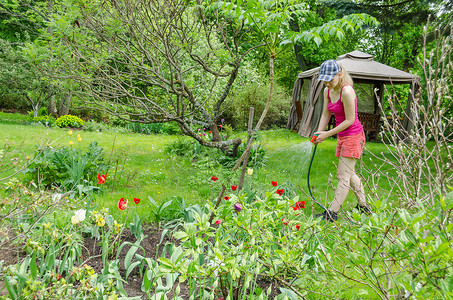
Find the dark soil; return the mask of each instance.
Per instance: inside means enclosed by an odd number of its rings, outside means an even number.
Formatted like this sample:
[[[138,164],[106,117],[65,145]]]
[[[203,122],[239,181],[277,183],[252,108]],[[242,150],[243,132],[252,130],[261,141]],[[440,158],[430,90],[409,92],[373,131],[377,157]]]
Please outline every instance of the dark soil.
[[[140,244],[143,250],[139,249],[136,253],[151,258],[156,259],[162,255],[162,249],[166,242],[170,242],[175,243],[175,241],[169,239],[167,235],[162,238],[162,230],[158,231],[152,228],[149,227],[142,229],[146,237]],[[82,261],[93,268],[97,274],[101,274],[103,265],[99,241],[87,236],[84,239],[84,246],[82,252]],[[10,245],[1,248],[1,255],[0,262],[2,262],[3,267],[20,262],[27,254],[19,247]],[[146,295],[141,291],[142,279],[139,274],[138,267],[128,276],[127,283],[124,283],[124,288],[129,297],[134,297],[139,296],[143,299],[147,299]],[[124,280],[126,271],[124,268],[124,259],[131,245],[125,245],[119,254],[120,272]],[[273,290],[270,300],[278,294],[275,283],[265,279],[259,279],[258,284],[265,292],[271,283],[273,286]],[[127,229],[123,231],[120,244],[127,241],[133,244],[136,240],[135,236]],[[189,299],[190,293],[189,287],[181,282],[179,296],[184,299]],[[4,287],[4,282],[0,279],[0,297],[8,294]],[[171,299],[171,294],[166,295]]]

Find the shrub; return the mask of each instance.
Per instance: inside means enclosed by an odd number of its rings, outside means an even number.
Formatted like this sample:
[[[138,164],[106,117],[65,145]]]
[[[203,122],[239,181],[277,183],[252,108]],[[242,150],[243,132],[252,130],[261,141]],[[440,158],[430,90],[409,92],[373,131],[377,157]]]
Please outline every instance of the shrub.
[[[51,127],[56,122],[55,118],[50,115],[42,115],[44,116],[39,116],[35,118],[32,118],[31,121],[34,122],[41,124],[46,127]]]
[[[176,122],[158,123],[150,123],[146,124],[134,122],[131,122],[127,124],[127,129],[131,131],[136,133],[147,134],[167,134],[171,135],[173,134],[180,133],[180,130]]]
[[[109,167],[102,161],[104,160],[103,149],[98,146],[97,142],[92,142],[88,147],[87,152],[83,153],[79,150],[66,147],[60,148],[53,148],[49,146],[45,147],[37,152],[33,161],[26,170],[22,171],[29,175],[36,183],[40,183],[46,187],[55,186],[60,187],[68,191],[73,189],[80,185],[86,187],[92,187],[92,190],[98,190],[95,186],[97,178],[97,174],[106,172]]]
[[[56,125],[61,128],[66,127],[80,128],[81,127],[84,125],[85,121],[76,116],[70,115],[66,115],[59,117],[55,122]]]
[[[99,123],[93,120],[88,120],[84,125],[83,130],[92,132],[95,131],[107,131],[109,126],[107,125],[109,124],[102,123],[104,122]]]
[[[118,117],[116,116],[111,116],[109,119],[110,125],[114,126],[125,127],[126,127],[129,121]]]
[[[233,95],[229,100],[228,104],[222,117],[237,130],[243,130],[247,127],[250,107],[255,107],[254,120],[254,124],[256,124],[265,106],[269,91],[269,84],[264,85],[256,82],[244,87],[242,91]],[[261,128],[266,129],[272,126],[284,127],[286,125],[289,113],[291,98],[284,90],[282,87],[276,85],[274,90],[272,103],[262,124]]]
[[[48,109],[45,107],[41,107],[38,111],[37,115],[38,117],[47,116],[48,114]],[[33,111],[29,111],[28,114],[31,119],[35,118],[34,117],[34,113]]]

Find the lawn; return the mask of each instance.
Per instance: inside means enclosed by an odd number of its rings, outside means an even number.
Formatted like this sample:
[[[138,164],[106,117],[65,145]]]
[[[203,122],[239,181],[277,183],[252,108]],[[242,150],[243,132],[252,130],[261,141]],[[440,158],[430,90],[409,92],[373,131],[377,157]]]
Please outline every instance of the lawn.
[[[166,152],[164,148],[180,140],[191,140],[179,135],[148,135],[110,131],[92,132],[81,130],[74,131],[74,135],[70,137],[67,129],[55,127],[49,128],[36,125],[23,125],[24,119],[21,115],[0,113],[0,135],[18,151],[17,156],[33,156],[36,145],[50,143],[54,147],[69,147],[70,139],[74,142],[71,147],[84,151],[91,142],[96,141],[104,150],[106,160],[111,162],[108,178],[101,194],[97,194],[94,202],[101,207],[115,208],[119,198],[141,198],[149,206],[139,212],[144,220],[153,221],[151,202],[147,200],[149,196],[158,203],[166,202],[176,196],[182,197],[188,205],[198,204],[202,206],[206,201],[215,199],[225,179],[232,174],[214,162],[194,163],[190,157],[180,156]],[[307,202],[308,211],[316,212],[321,209],[310,200],[307,185],[307,174],[313,148],[308,138],[302,138],[296,133],[283,129],[261,132],[257,140],[266,151],[265,165],[261,167],[252,167],[254,171],[251,177],[246,175],[245,186],[253,181],[253,186],[258,190],[266,190],[272,181],[278,182],[280,187],[285,189],[288,196],[298,196]],[[336,167],[337,159],[334,155],[336,143],[335,139],[330,139],[317,147],[310,175],[310,184],[315,198],[325,206],[333,199],[336,182]],[[384,145],[367,141],[367,148],[376,153],[388,151]],[[354,194],[350,193],[343,209],[355,206],[356,202]],[[366,167],[372,167],[366,152],[363,161]],[[222,179],[215,183],[210,178],[214,175]],[[229,184],[237,184],[237,173]],[[80,134],[82,141],[78,143],[75,134]],[[245,133],[236,133],[239,137],[244,138]],[[355,169],[360,172],[360,161]],[[17,174],[19,178],[24,178],[24,174]],[[367,175],[363,174],[365,185]],[[232,191],[227,188],[227,193]]]

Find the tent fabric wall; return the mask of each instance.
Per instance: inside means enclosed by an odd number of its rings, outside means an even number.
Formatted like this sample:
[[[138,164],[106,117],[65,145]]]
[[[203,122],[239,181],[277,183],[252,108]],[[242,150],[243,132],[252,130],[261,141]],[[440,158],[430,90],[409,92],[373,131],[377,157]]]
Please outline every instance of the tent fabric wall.
[[[300,136],[310,137],[316,129],[322,112],[323,103],[322,96],[323,84],[317,80],[319,73],[319,67],[299,73],[294,85],[292,104],[287,124],[287,128],[298,132]],[[419,84],[419,77],[411,74],[380,63],[373,60],[374,56],[360,51],[355,51],[339,56],[337,60],[350,74],[354,81],[373,84],[378,88],[377,94],[381,99],[384,84],[411,84],[411,95],[415,95],[416,89]],[[411,104],[414,99],[414,96],[409,96],[406,113],[408,113],[407,118],[411,118]],[[306,81],[311,83],[307,95],[301,95],[302,87]],[[297,110],[303,107],[303,112],[302,116],[297,114]],[[406,119],[407,130],[411,125],[411,121]],[[377,109],[377,97],[375,97],[375,106]]]

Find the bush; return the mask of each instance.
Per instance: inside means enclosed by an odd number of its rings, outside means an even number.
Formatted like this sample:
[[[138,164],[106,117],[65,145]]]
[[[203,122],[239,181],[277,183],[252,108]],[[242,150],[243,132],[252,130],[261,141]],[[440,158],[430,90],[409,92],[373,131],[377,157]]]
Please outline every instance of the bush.
[[[83,130],[92,132],[97,131],[107,131],[109,126],[107,124],[100,122],[102,123],[99,123],[93,120],[88,120],[84,125]]]
[[[144,134],[166,134],[170,135],[178,133],[180,133],[180,131],[179,127],[176,122],[158,123],[150,123],[146,124],[134,122],[131,122],[127,124],[127,129],[131,131],[132,132]]]
[[[118,117],[116,116],[111,116],[109,119],[110,125],[114,126],[125,127],[126,127],[129,121]]]
[[[54,118],[50,115],[42,115],[44,116],[39,116],[35,118],[31,118],[31,121],[37,123],[41,124],[46,127],[51,127],[56,122],[55,118]]]
[[[264,85],[259,83],[252,83],[244,87],[242,91],[230,97],[227,106],[223,115],[223,118],[237,130],[243,130],[247,127],[250,107],[255,107],[254,120],[254,124],[256,124],[261,115],[261,114],[265,107],[269,91],[269,84]],[[272,104],[269,109],[265,119],[262,124],[261,128],[266,129],[277,126],[278,127],[282,127],[286,126],[290,109],[291,97],[286,93],[282,87],[276,85],[273,93]]]
[[[72,191],[75,187],[79,188],[79,193],[85,193],[90,186],[92,190],[97,190],[96,184],[97,174],[106,172],[109,167],[103,161],[103,148],[99,147],[97,142],[92,142],[88,147],[87,152],[83,153],[79,150],[66,147],[60,148],[45,147],[37,152],[33,161],[26,170],[22,171],[29,175],[34,182],[39,183],[47,187],[59,187],[67,191]],[[79,186],[86,187],[86,190],[80,190]]]
[[[80,128],[81,127],[84,125],[85,121],[76,116],[71,115],[67,114],[69,115],[65,115],[58,118],[55,122],[56,125],[61,128],[66,127]]]
[[[37,115],[38,117],[47,116],[48,114],[48,109],[45,107],[41,107],[38,111]],[[29,111],[28,114],[30,118],[34,119],[34,113],[33,111]]]

